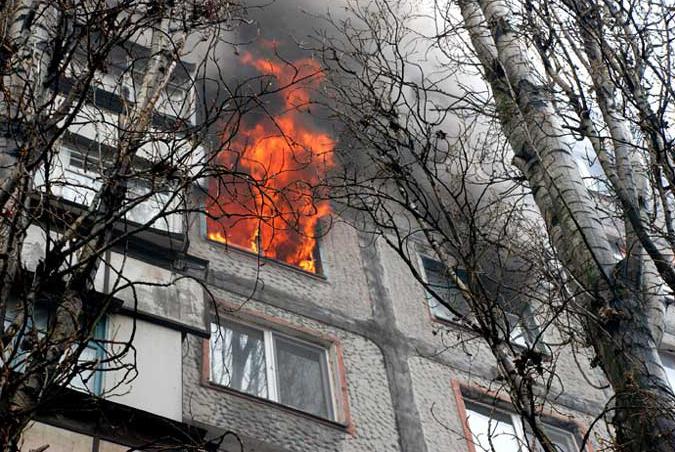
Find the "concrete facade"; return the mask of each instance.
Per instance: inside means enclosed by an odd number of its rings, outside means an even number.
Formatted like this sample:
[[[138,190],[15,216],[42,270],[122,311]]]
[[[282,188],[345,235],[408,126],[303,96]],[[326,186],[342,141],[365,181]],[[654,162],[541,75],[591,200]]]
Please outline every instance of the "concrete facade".
[[[384,242],[336,220],[319,243],[322,272],[321,276],[206,239],[204,217],[193,217],[186,227],[175,220],[164,229],[188,239],[177,245],[160,233],[143,235],[135,245],[107,252],[96,278],[96,291],[114,295],[120,304],[106,318],[105,339],[133,345],[126,364],[136,362],[131,377],[123,371],[102,368],[102,393],[90,395],[106,409],[115,412],[121,426],[131,416],[139,416],[137,431],[155,425],[147,436],[161,436],[161,431],[196,428],[209,440],[232,431],[248,452],[328,451],[477,452],[468,437],[466,403],[504,399],[493,356],[479,339],[471,339],[465,331],[432,318],[423,287],[412,276],[408,267]],[[210,324],[227,319],[318,345],[327,351],[328,383],[334,414],[330,419],[209,382]],[[608,400],[599,371],[590,368],[588,355],[556,345],[560,341],[553,329],[546,336],[559,379],[552,380],[549,392],[548,421],[571,434],[577,443]],[[25,451],[50,443],[50,451],[118,451],[148,441],[143,435],[116,427],[105,415],[92,426],[82,419],[70,420],[65,416],[43,416],[25,433]],[[23,255],[27,269],[34,269],[43,252],[44,235],[39,227],[30,228]],[[238,441],[232,436],[226,436],[219,450],[239,451]],[[102,141],[95,127],[71,132]],[[666,352],[675,350],[675,336],[667,334],[663,344]],[[670,312],[667,325],[675,332],[675,317]]]
[[[209,264],[201,285],[184,277],[184,272],[136,257],[124,260],[113,255],[107,262],[115,271],[141,283],[135,299],[120,291],[121,311],[108,317],[107,338],[126,340],[133,329],[137,377],[105,395],[109,401],[204,429],[211,438],[230,430],[238,435],[247,451],[471,451],[462,420],[466,416],[457,398],[457,388],[467,388],[471,391],[499,391],[494,359],[477,338],[460,346],[457,337],[466,338],[462,332],[431,318],[423,287],[415,281],[403,263],[384,243],[338,222],[320,242],[324,276],[316,275],[207,240],[202,226],[190,229],[190,255]],[[320,344],[329,350],[337,415],[335,420],[324,420],[278,403],[212,385],[208,380],[208,324],[222,317],[273,330]],[[555,354],[562,385],[550,391],[556,396],[551,414],[579,427],[574,432],[578,439],[607,400],[607,394],[590,386],[588,379],[602,380],[590,367],[583,376],[571,353]],[[120,382],[115,372],[103,372],[104,387],[111,387]],[[221,450],[239,450],[230,438],[221,445]],[[100,282],[102,289],[115,290],[114,281]],[[26,444],[35,444],[29,433]],[[50,434],[50,429],[42,429],[40,435]],[[102,444],[112,438],[106,437],[96,443]],[[576,357],[583,367],[585,358]]]
[[[206,240],[201,226],[190,230],[191,254],[209,262],[208,289],[204,291],[204,331],[216,314],[316,341],[326,341],[339,349],[341,360],[337,384],[345,387],[340,407],[342,412],[336,422],[318,419],[276,403],[216,387],[208,382],[206,337],[184,333],[182,344],[182,398],[183,420],[205,428],[214,435],[229,430],[239,434],[248,450],[302,450],[349,451],[390,450],[413,451],[468,450],[452,384],[495,389],[496,370],[492,356],[476,339],[461,347],[448,345],[447,338],[458,333],[433,320],[429,313],[423,288],[412,278],[402,262],[381,243],[338,222],[320,243],[325,277],[315,275]],[[580,432],[602,408],[608,395],[589,386],[569,354],[559,354],[558,368],[564,385],[556,393],[556,410],[580,425]],[[144,296],[144,308],[159,317],[182,310],[176,304],[185,302],[184,298],[158,294]],[[600,378],[594,371],[586,369],[591,378]]]
[[[256,441],[250,450],[293,450],[359,451],[380,450],[427,451],[469,450],[453,390],[453,383],[494,389],[496,373],[493,356],[475,339],[464,348],[448,346],[444,338],[454,332],[430,318],[423,289],[412,277],[402,261],[378,241],[338,223],[321,242],[325,279],[301,272],[286,265],[267,261],[260,267],[253,257],[208,241],[198,233],[192,233],[192,253],[209,261],[209,283],[214,295],[210,309],[245,319],[263,318],[272,326],[275,322],[337,338],[342,348],[351,421],[347,426],[327,425],[272,404],[208,388],[201,372],[203,352],[198,339],[188,339],[184,345],[184,415],[188,421],[213,428],[230,428]],[[607,395],[590,387],[572,362],[560,362],[559,366],[565,386],[557,394],[556,408],[583,428],[603,406]],[[254,290],[254,280],[261,289]]]

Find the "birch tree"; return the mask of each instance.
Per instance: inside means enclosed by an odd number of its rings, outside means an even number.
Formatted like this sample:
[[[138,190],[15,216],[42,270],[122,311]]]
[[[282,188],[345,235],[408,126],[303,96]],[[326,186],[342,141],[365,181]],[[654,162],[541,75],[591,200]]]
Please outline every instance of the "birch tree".
[[[541,285],[516,279],[520,297],[543,308],[550,322],[593,355],[590,364],[601,369],[614,394],[601,416],[608,420],[614,448],[624,451],[663,451],[675,449],[674,397],[658,352],[664,331],[666,307],[673,291],[672,156],[672,73],[671,8],[666,2],[462,0],[419,4],[382,0],[371,2],[350,2],[346,17],[328,17],[329,29],[315,41],[333,85],[326,93],[333,112],[344,123],[343,158],[347,169],[336,178],[340,201],[359,212],[363,220],[356,224],[378,234],[401,255],[421,283],[426,283],[411,256],[411,237],[420,236],[447,267],[447,275],[462,290],[472,315],[460,312],[438,293],[434,297],[488,344],[495,357],[513,405],[545,451],[557,449],[538,426],[554,369],[541,364],[536,347],[513,348],[505,312],[495,301],[495,285],[525,272]],[[459,263],[468,273],[464,278],[452,270]],[[589,156],[592,173],[584,170],[583,155]]]

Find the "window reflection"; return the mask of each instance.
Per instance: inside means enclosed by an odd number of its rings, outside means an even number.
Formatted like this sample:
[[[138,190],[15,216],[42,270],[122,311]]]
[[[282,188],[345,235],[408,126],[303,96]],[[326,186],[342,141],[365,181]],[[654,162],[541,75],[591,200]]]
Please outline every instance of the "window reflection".
[[[277,337],[275,343],[279,393],[280,402],[322,417],[330,417],[328,400],[326,396],[329,392],[325,359],[325,354],[323,350]]]
[[[211,381],[240,391],[260,397],[268,398],[265,352],[263,332],[241,325],[231,323],[226,326],[211,325]]]
[[[259,397],[268,399],[323,418],[335,419],[328,355],[326,348],[267,329],[252,327],[229,321],[223,321],[220,326],[211,323],[210,356],[210,382]]]
[[[509,417],[501,415],[501,413],[492,413],[489,415],[482,413],[484,408],[467,404],[467,419],[476,449],[482,451],[507,452],[520,452],[519,442],[513,425]]]

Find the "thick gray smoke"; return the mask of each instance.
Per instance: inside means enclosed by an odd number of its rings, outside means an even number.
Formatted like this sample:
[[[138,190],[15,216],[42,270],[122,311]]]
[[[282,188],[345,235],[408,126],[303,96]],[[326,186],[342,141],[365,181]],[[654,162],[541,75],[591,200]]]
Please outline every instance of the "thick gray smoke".
[[[254,98],[273,112],[283,104],[278,96],[266,94],[258,97],[261,93],[273,92],[277,81],[261,75],[260,69],[244,62],[248,54],[256,59],[264,58],[276,63],[288,66],[301,59],[312,57],[311,42],[324,22],[322,18],[329,12],[334,15],[340,12],[340,2],[325,0],[264,0],[256,2],[247,2],[245,13],[230,29],[214,30],[209,34],[192,35],[188,41],[186,60],[197,67],[197,77],[200,83],[199,97],[203,112],[203,119],[215,120],[214,116],[222,117],[212,125],[214,146],[229,114],[233,115],[236,111],[250,107],[250,101]],[[218,113],[213,106],[221,106],[227,104],[230,109]],[[319,108],[312,110],[313,119],[318,125]],[[248,120],[255,119],[256,111],[247,114]]]

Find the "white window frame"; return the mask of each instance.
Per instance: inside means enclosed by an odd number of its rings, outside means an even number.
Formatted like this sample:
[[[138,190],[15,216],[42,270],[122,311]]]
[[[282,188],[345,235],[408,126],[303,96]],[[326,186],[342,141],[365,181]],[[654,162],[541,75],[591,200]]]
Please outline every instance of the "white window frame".
[[[508,419],[514,431],[521,452],[526,452],[526,446],[536,446],[536,444],[531,444],[532,440],[532,435],[527,434],[523,425],[523,421],[520,416],[507,410],[502,409],[471,399],[463,398],[465,407],[466,425],[471,435],[468,439],[474,446],[477,452],[484,452],[475,439],[477,435],[486,432],[481,432],[475,433],[471,431],[468,420],[470,411],[488,417],[492,420],[499,421],[499,419],[495,419],[494,414],[498,414]],[[547,423],[542,421],[542,427],[545,432],[550,435],[550,439],[559,439],[566,443],[566,446],[570,451],[575,452],[579,450],[577,443],[577,437],[575,433],[558,426]],[[538,452],[538,448],[532,449],[528,449]],[[495,447],[494,451],[499,452],[499,449]],[[472,408],[474,407],[478,408],[478,411]],[[528,444],[528,436],[530,439]]]
[[[338,374],[335,370],[333,346],[314,342],[261,325],[221,316],[219,323],[216,319],[211,320],[211,329],[214,325],[218,328],[227,328],[229,324],[239,325],[262,332],[263,337],[265,357],[265,366],[267,389],[267,397],[262,397],[244,392],[248,396],[271,401],[306,414],[336,422],[341,422],[340,412],[341,412],[339,400],[337,396],[337,384],[335,380]],[[280,401],[276,358],[275,337],[281,338],[293,343],[318,350],[321,350],[323,363],[319,363],[326,368],[326,375],[322,377],[322,384],[327,391],[326,396],[328,416],[326,417],[303,411],[299,408],[284,404]],[[212,380],[212,357],[209,357],[208,379],[211,384],[230,389],[239,393],[240,391],[218,383]],[[211,339],[209,339],[209,352],[211,349]]]

